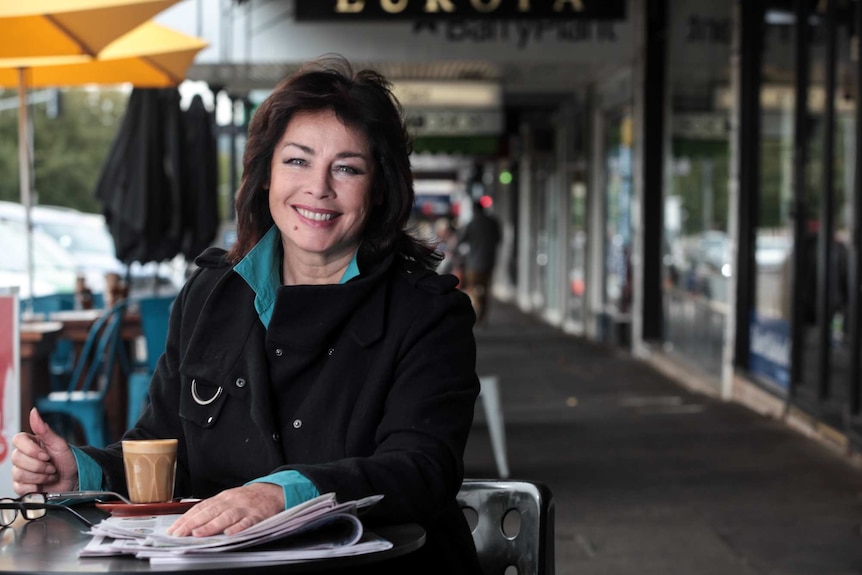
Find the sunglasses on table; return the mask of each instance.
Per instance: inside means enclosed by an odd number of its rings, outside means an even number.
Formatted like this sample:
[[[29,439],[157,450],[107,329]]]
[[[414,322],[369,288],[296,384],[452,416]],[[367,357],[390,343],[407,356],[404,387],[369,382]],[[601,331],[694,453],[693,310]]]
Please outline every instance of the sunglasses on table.
[[[115,497],[127,503],[128,499],[114,492],[106,491],[76,491],[72,492],[50,493],[32,492],[17,498],[0,498],[0,527],[7,527],[15,521],[19,513],[26,520],[36,520],[44,517],[49,509],[60,509],[72,514],[78,520],[88,527],[92,527],[93,523],[72,508],[67,503],[78,501],[85,501],[107,497]],[[55,501],[62,501],[65,503],[59,503]]]

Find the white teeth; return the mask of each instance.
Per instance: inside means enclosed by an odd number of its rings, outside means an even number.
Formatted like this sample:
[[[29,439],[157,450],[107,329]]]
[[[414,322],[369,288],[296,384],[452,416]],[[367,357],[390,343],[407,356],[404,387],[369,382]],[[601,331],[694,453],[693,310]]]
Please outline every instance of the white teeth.
[[[315,212],[308,210],[297,208],[298,213],[305,218],[316,221],[326,221],[330,220],[334,218],[334,214],[328,213],[321,213]]]

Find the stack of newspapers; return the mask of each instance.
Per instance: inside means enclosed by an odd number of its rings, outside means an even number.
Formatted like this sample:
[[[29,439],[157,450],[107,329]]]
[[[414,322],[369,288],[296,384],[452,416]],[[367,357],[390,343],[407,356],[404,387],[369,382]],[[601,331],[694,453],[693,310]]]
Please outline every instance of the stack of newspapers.
[[[166,531],[180,515],[112,516],[103,520],[91,529],[92,539],[79,553],[80,557],[119,555],[130,555],[156,563],[188,563],[193,562],[260,561],[298,562],[371,553],[390,549],[393,543],[364,530],[358,515],[361,511],[379,501],[382,496],[374,496],[360,500],[338,503],[333,493],[329,493],[288,509],[236,534],[205,537],[179,537],[168,535]]]

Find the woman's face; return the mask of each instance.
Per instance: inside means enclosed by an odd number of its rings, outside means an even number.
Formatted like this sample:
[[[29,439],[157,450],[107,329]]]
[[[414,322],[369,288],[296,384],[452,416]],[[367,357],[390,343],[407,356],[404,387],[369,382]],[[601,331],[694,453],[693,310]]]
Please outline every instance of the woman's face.
[[[269,207],[274,221],[280,231],[286,257],[298,257],[304,260],[323,264],[351,255],[357,248],[372,206],[371,186],[374,168],[369,142],[365,136],[341,123],[332,111],[298,113],[289,122],[273,153],[269,186]]]

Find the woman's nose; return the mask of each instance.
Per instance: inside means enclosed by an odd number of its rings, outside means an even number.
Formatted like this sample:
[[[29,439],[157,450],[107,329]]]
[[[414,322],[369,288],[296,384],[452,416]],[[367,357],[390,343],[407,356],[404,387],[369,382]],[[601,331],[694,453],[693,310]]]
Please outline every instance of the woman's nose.
[[[310,180],[308,184],[308,190],[314,197],[329,197],[333,192],[331,174],[328,168],[324,169],[315,167],[311,171],[310,175]]]

